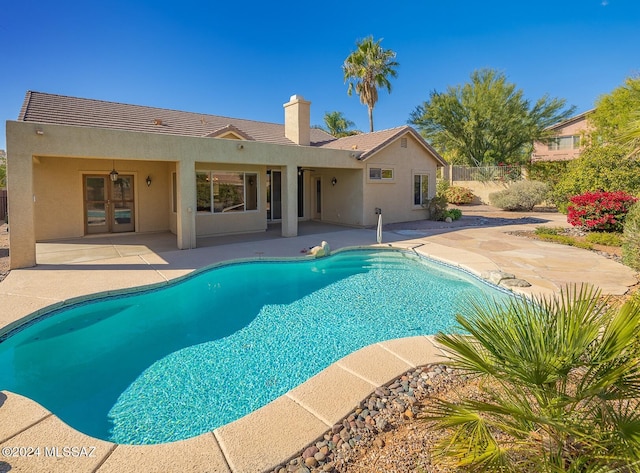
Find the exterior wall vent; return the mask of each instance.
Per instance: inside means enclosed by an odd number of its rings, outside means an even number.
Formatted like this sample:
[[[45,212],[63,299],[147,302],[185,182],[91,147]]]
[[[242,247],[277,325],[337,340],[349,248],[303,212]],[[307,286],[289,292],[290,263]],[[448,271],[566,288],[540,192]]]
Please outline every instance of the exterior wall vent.
[[[401,148],[407,148],[407,138],[401,138],[400,142]]]

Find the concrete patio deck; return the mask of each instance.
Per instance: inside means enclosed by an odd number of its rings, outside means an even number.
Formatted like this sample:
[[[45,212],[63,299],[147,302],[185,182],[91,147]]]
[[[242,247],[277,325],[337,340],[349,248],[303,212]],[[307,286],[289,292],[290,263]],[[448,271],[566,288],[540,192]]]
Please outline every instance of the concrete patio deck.
[[[441,353],[429,337],[423,336],[389,341],[369,346],[349,355],[273,402],[238,420],[192,439],[155,446],[118,445],[86,436],[69,427],[37,403],[16,394],[4,391],[0,393],[0,472],[156,472],[176,471],[245,473],[267,471],[299,452],[338,422],[378,386],[386,383],[414,367],[439,361]],[[375,244],[376,230],[310,224],[301,225],[300,237],[280,238],[276,232],[201,240],[196,250],[176,250],[174,237],[167,234],[95,238],[38,244],[38,267],[12,271],[0,285],[0,333],[24,317],[50,306],[98,292],[112,291],[150,284],[163,284],[207,265],[236,258],[302,257],[302,251],[327,240],[333,249]],[[388,226],[383,235],[384,245],[412,249],[421,254],[459,266],[477,275],[485,271],[497,269],[512,273],[533,285],[519,290],[526,294],[551,294],[568,284],[588,283],[601,288],[604,293],[619,295],[638,282],[632,270],[593,252],[509,235],[508,231],[531,229],[541,225],[566,226],[565,216],[551,213],[514,214],[468,209],[462,221],[453,224],[418,222]],[[63,447],[86,447],[85,455],[65,455]],[[16,447],[40,447],[40,455],[25,456]]]

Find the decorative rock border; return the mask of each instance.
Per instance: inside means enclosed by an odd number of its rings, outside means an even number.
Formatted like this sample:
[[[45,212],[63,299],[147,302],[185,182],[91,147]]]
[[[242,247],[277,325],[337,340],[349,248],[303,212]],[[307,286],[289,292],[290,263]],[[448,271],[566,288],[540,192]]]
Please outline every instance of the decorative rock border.
[[[272,473],[329,473],[341,471],[358,447],[384,447],[384,440],[379,434],[414,419],[418,412],[417,403],[428,396],[432,396],[453,382],[453,370],[441,364],[433,364],[420,367],[406,373],[387,384],[376,389],[373,393],[360,403],[358,407],[339,423],[335,424],[317,441],[308,446],[298,455],[268,471]]]

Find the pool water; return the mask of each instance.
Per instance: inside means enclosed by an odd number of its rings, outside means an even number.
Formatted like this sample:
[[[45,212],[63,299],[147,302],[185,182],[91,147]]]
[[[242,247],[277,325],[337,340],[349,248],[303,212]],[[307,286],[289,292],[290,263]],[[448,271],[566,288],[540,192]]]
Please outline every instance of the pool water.
[[[122,444],[155,444],[193,437],[244,416],[292,389],[340,358],[364,346],[390,339],[452,330],[457,303],[467,295],[487,294],[500,298],[508,295],[466,274],[406,252],[374,249],[346,251],[318,260],[243,263],[221,266],[198,274],[164,288],[124,296],[112,297],[61,309],[9,335],[0,345],[0,387],[37,401],[73,427],[89,435]]]

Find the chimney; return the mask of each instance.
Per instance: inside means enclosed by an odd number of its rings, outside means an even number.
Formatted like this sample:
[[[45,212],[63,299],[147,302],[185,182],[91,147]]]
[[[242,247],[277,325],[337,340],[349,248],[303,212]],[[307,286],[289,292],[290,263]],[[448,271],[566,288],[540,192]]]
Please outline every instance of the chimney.
[[[310,102],[305,100],[301,95],[293,95],[288,103],[283,104],[285,111],[285,137],[299,145],[310,146]]]

